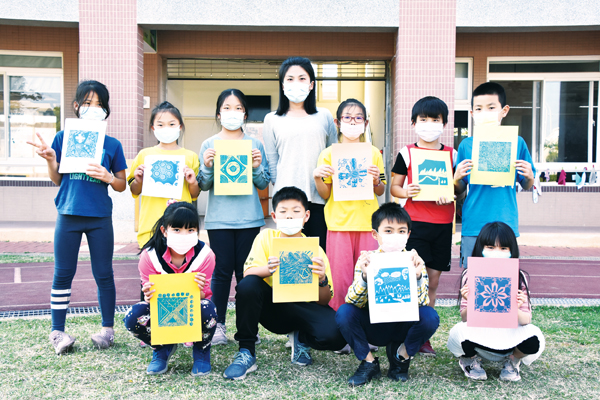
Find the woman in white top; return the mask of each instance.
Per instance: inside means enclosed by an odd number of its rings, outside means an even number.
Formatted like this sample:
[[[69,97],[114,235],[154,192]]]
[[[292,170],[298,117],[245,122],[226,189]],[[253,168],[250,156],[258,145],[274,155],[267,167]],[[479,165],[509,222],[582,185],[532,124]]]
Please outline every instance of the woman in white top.
[[[279,71],[280,88],[278,109],[265,117],[263,131],[264,142],[270,170],[271,181],[274,185],[274,193],[285,186],[296,186],[305,192],[309,201],[310,219],[304,226],[303,232],[307,236],[319,237],[321,246],[325,251],[327,230],[324,217],[324,208],[325,200],[319,195],[312,177],[312,172],[317,164],[319,154],[324,149],[337,141],[337,131],[330,110],[316,107],[315,74],[310,60],[300,57],[291,57],[283,62]]]

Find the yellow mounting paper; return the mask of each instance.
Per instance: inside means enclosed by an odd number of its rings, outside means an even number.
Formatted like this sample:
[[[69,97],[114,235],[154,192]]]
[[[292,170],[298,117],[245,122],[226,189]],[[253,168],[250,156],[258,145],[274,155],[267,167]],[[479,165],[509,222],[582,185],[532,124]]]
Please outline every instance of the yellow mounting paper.
[[[416,183],[420,185],[420,191],[418,195],[412,198],[413,201],[437,201],[441,197],[445,197],[448,199],[453,199],[454,194],[453,173],[450,152],[446,151],[440,151],[410,148],[410,161],[412,165],[412,183]]]
[[[216,154],[214,160],[214,191],[215,195],[252,195],[252,140],[214,140]]]
[[[279,257],[280,261],[280,265],[275,272],[272,279],[273,291],[273,302],[276,303],[317,301],[319,295],[318,276],[312,272],[311,265],[313,264],[311,260],[319,254],[319,239],[316,237],[304,237],[300,238],[274,238],[270,255]]]
[[[151,331],[151,345],[158,345],[202,341],[201,306],[201,294],[197,284],[194,280],[195,273],[182,273],[180,274],[162,274],[149,276],[149,281],[155,283],[152,287],[155,291],[150,301]]]
[[[368,174],[368,168],[372,163],[372,147],[370,143],[354,143],[350,144],[332,144],[332,166],[335,171],[332,182],[333,196],[333,201],[374,200],[373,181],[373,177]]]
[[[518,126],[487,126],[485,127],[476,127],[473,138],[472,159],[473,165],[470,176],[470,184],[488,185],[497,186],[514,186],[515,178],[515,164],[517,155],[518,135]]]

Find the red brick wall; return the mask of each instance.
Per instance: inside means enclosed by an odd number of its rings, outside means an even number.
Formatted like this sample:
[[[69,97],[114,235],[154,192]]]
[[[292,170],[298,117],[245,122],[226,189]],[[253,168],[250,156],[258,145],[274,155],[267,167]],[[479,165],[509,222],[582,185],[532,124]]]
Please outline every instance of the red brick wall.
[[[65,106],[64,114],[66,118],[75,118],[72,105],[78,81],[78,64],[77,55],[79,47],[79,36],[77,28],[60,28],[40,27],[0,25],[0,50],[29,51],[45,51],[62,52],[63,56],[64,92]]]

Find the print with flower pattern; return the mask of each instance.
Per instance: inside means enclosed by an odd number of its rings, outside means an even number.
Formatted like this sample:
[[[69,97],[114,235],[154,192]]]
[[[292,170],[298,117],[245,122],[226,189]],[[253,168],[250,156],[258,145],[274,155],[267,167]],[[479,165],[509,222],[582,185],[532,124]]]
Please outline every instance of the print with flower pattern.
[[[367,162],[366,158],[359,159],[355,158],[342,158],[338,160],[338,177],[340,188],[350,188],[365,187],[367,183]]]
[[[475,311],[494,313],[508,313],[511,308],[511,278],[499,277],[483,277],[479,276],[475,278]]]

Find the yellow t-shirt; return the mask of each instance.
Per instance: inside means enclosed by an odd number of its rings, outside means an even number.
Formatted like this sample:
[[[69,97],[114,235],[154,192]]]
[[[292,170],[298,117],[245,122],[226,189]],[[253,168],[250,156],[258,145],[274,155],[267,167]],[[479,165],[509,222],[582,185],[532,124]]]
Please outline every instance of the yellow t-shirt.
[[[273,244],[273,239],[281,237],[281,231],[270,229],[264,229],[255,238],[250,252],[244,265],[244,271],[254,267],[262,267],[267,265]],[[334,290],[334,283],[331,274],[329,262],[325,252],[320,246],[319,249],[319,255],[323,260],[326,268],[325,273],[328,279],[330,287],[331,295],[333,298]],[[272,276],[264,277],[264,281],[272,287]]]
[[[163,214],[167,206],[167,201],[170,199],[155,197],[142,196],[141,203],[137,240],[140,248],[151,238],[151,231],[157,221]],[[149,155],[185,155],[186,166],[194,170],[194,174],[197,176],[200,164],[197,154],[192,151],[183,148],[176,150],[164,150],[154,147],[142,149],[135,158],[131,167],[127,180],[129,182],[133,179],[135,171],[140,165],[144,164],[145,157]],[[191,197],[187,181],[184,178],[184,183],[182,197],[180,201],[183,201],[191,203],[193,199]],[[135,199],[139,195],[133,195]]]
[[[372,231],[371,216],[379,207],[377,196],[373,192],[373,199],[369,200],[341,201],[335,201],[333,187],[330,196],[326,203],[324,210],[324,215],[328,230],[333,231]],[[383,161],[380,151],[376,147],[372,146],[372,165],[376,165],[380,171],[380,178],[385,185],[385,177]],[[332,164],[332,147],[329,147],[321,152],[318,162],[318,166]],[[332,184],[332,177],[323,179],[326,184]]]

